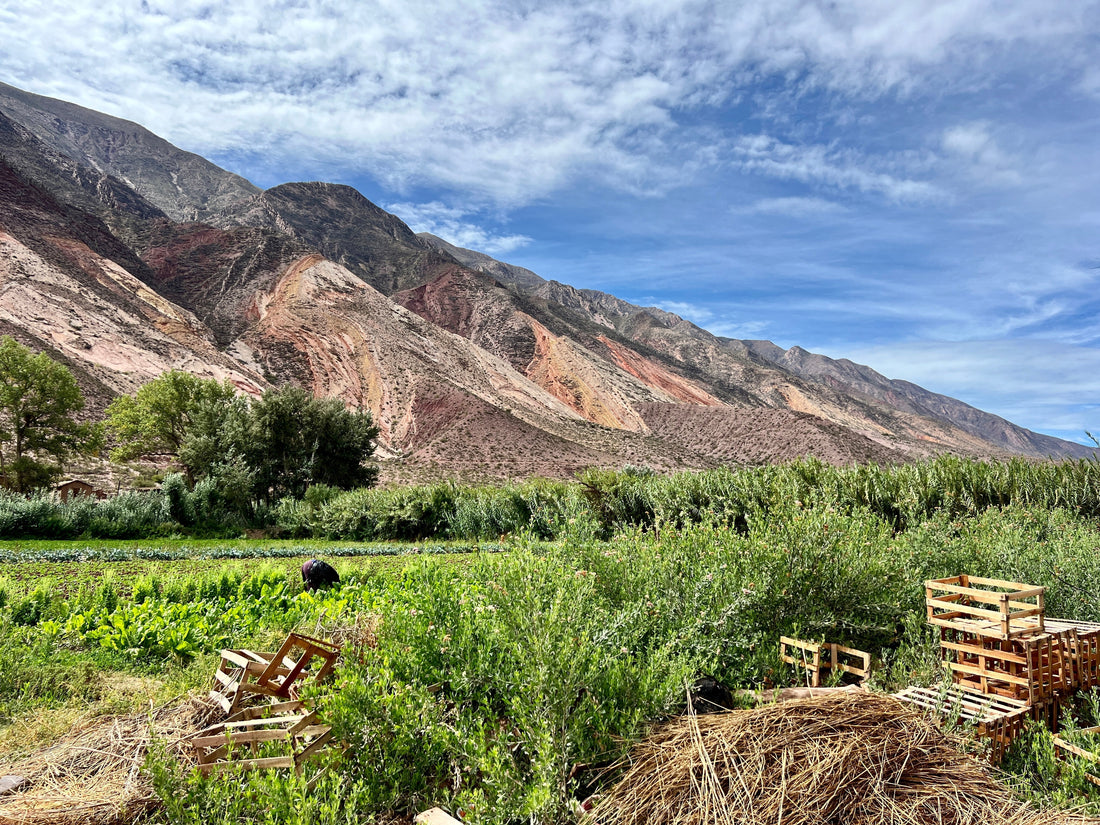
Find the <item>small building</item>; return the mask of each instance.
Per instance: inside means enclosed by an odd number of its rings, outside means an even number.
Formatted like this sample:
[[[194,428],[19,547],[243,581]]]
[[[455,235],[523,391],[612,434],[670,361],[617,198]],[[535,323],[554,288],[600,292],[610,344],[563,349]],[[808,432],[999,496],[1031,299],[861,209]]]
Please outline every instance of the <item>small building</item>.
[[[61,501],[64,502],[76,497],[85,496],[99,499],[103,499],[107,497],[105,493],[97,489],[87,482],[79,479],[74,479],[62,483],[54,487]]]

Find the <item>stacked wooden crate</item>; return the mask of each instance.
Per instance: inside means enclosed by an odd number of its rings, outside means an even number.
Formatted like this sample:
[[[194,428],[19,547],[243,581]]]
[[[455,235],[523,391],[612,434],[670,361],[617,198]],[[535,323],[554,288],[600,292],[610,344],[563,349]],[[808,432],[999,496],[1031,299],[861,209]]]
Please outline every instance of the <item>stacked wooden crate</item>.
[[[1028,715],[1056,723],[1060,703],[1075,692],[1100,685],[1100,624],[1050,618],[1045,613],[1045,589],[1015,582],[962,575],[925,582],[928,622],[940,629],[942,657],[956,684],[942,697],[925,689],[912,688],[897,695],[905,701],[974,723],[980,733],[992,739],[994,758],[998,758],[1021,730]]]
[[[925,582],[928,622],[940,628],[944,660],[956,683],[986,695],[995,695],[1024,702],[1037,713],[1055,709],[1060,701],[1078,690],[1096,687],[1100,678],[1100,624],[1049,618],[1045,613],[1045,588],[1006,581],[964,575]]]
[[[298,698],[298,685],[307,678],[319,682],[331,675],[340,651],[337,645],[297,633],[290,633],[278,652],[274,653],[223,649],[211,696],[227,714],[225,720],[197,732],[185,740],[191,746],[203,775],[230,770],[289,768],[302,775],[306,762],[332,743],[332,732],[305,701]],[[306,783],[311,789],[322,775],[319,771]]]

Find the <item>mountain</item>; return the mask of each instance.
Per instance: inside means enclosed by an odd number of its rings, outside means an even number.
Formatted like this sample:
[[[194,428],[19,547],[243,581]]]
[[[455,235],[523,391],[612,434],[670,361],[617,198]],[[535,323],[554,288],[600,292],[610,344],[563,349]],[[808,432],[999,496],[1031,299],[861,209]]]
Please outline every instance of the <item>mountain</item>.
[[[250,394],[288,381],[372,410],[380,427],[386,477],[395,480],[450,475],[478,478],[510,478],[538,474],[568,477],[584,466],[648,465],[664,470],[726,463],[779,461],[810,454],[834,462],[896,462],[947,451],[968,455],[1081,455],[1086,448],[1039,435],[910,384],[888,380],[868,368],[759,342],[719,338],[669,312],[635,306],[608,294],[570,287],[411,229],[349,187],[325,183],[289,183],[264,191],[132,123],[0,85],[0,330],[71,365],[95,410],[170,367],[231,381]]]
[[[385,294],[420,284],[437,276],[457,263],[452,257],[438,252],[429,244],[420,240],[400,219],[375,205],[350,186],[314,182],[283,184],[259,193],[219,216],[214,222],[225,227],[243,225],[269,228],[300,239],[332,260],[343,265],[367,283]]]
[[[0,83],[0,110],[45,144],[89,169],[112,175],[155,204],[174,220],[203,220],[250,197],[260,190],[245,179],[221,169],[200,156],[179,149],[137,124],[80,107],[70,103],[36,95]]]
[[[741,373],[739,385],[769,386],[770,374],[758,370],[773,367],[817,385],[816,395],[821,396],[821,386],[837,392],[848,412],[821,406],[799,386],[772,385],[772,397],[761,401],[822,414],[830,420],[840,421],[872,435],[862,417],[869,418],[871,431],[896,419],[890,429],[909,429],[912,435],[922,439],[924,423],[914,426],[908,419],[913,416],[958,428],[978,442],[989,444],[1007,453],[1041,457],[1084,457],[1096,454],[1094,448],[1038,434],[950,397],[928,391],[910,382],[886,378],[869,367],[809,352],[797,346],[785,350],[768,341],[743,341],[715,336],[674,314],[652,307],[639,307],[602,292],[574,288],[541,278],[529,270],[497,261],[481,253],[457,247],[424,232],[420,237],[474,269],[492,273],[521,294],[538,297],[571,309],[626,335],[635,344],[648,346],[706,374],[713,383],[741,369],[756,370],[755,378]],[[967,451],[966,441],[953,446]],[[944,432],[935,438],[951,440]],[[857,408],[865,403],[864,414]]]

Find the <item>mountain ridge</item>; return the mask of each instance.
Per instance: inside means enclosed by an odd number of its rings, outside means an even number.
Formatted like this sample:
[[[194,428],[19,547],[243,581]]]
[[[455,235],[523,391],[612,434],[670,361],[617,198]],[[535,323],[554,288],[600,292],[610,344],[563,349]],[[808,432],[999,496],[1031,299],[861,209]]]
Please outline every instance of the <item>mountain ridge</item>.
[[[251,394],[288,381],[372,410],[379,424],[390,479],[410,479],[424,474],[503,479],[535,474],[569,476],[581,467],[648,464],[662,470],[818,456],[826,460],[896,462],[947,451],[967,455],[1086,456],[1089,448],[1034,433],[947,397],[881,376],[870,368],[764,342],[720,338],[663,309],[638,307],[606,293],[572,287],[413,230],[349,186],[319,182],[286,183],[264,191],[128,122],[0,85],[0,150],[10,185],[0,190],[0,326],[74,363],[101,407],[112,393],[131,391],[139,378],[173,366],[229,379]],[[108,318],[133,312],[145,306],[148,330],[108,324],[89,350],[67,343],[80,314]],[[4,304],[22,288],[22,305],[66,293],[77,315],[23,316]],[[43,250],[33,290],[19,268],[29,243]],[[140,368],[104,361],[104,343],[113,336]]]

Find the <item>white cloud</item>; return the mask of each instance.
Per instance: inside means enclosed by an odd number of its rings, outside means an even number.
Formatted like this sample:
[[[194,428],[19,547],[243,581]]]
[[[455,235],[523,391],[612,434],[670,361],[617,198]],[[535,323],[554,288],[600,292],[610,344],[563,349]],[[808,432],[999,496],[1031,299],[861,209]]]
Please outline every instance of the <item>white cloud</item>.
[[[428,232],[441,238],[456,246],[492,255],[502,255],[531,243],[531,238],[522,234],[496,235],[465,219],[470,213],[462,209],[448,206],[438,201],[424,203],[398,203],[387,205],[387,209],[402,219],[416,232]]]
[[[942,137],[942,147],[948,154],[963,162],[970,177],[988,183],[1011,185],[1017,185],[1023,182],[1023,177],[1016,167],[1017,161],[1002,150],[991,133],[991,125],[984,120],[956,125],[945,130]]]
[[[822,145],[794,145],[763,134],[743,136],[731,147],[733,161],[741,170],[786,180],[794,180],[804,183],[884,195],[891,200],[905,202],[920,202],[941,198],[943,193],[931,183],[868,168],[872,161],[851,150],[840,150]]]
[[[1100,398],[1100,349],[1070,345],[1048,340],[1018,339],[956,342],[931,341],[846,349],[841,356],[870,366],[890,378],[907,380],[926,388],[958,399],[1036,431],[1100,432],[1100,407],[1094,399]]]
[[[1004,2],[985,0],[826,3],[821,0],[752,0],[738,4],[695,0],[627,0],[525,4],[494,0],[447,4],[418,0],[339,3],[334,0],[246,0],[224,5],[200,0],[126,0],[106,6],[88,1],[57,4],[13,0],[0,11],[0,75],[16,84],[134,119],[192,150],[222,156],[244,152],[286,169],[339,163],[369,174],[398,192],[425,185],[459,191],[506,206],[531,202],[578,181],[594,180],[634,193],[660,193],[712,167],[721,151],[709,133],[688,123],[743,95],[758,79],[780,79],[796,93],[817,89],[866,100],[991,83],[1009,50],[1087,52],[1088,15],[1095,1]],[[911,200],[927,198],[929,185],[828,147],[799,148],[776,142],[766,157],[737,155],[754,172]]]
[[[767,215],[776,215],[801,218],[828,216],[842,214],[848,211],[846,207],[834,201],[816,197],[791,196],[759,199],[741,211]]]

